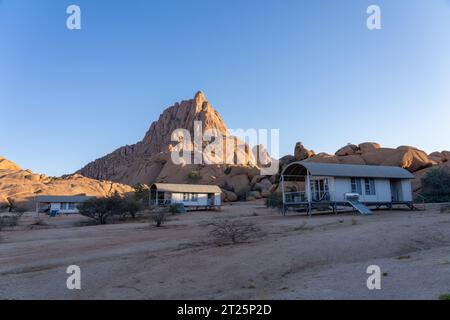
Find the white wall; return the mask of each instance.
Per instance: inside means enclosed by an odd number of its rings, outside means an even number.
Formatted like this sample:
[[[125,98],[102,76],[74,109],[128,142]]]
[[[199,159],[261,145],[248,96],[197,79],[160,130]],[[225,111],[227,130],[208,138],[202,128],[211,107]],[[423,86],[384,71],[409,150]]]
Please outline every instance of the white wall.
[[[360,195],[360,202],[391,202],[392,199],[391,196],[390,179],[375,179],[375,195],[365,195],[365,183],[364,178],[362,180],[361,178],[362,195]],[[351,193],[351,178],[335,178],[334,183],[335,197],[336,201],[345,201],[345,193]]]
[[[58,213],[67,214],[74,214],[79,213],[78,209],[76,207],[79,204],[75,204],[75,208],[76,209],[61,209],[61,203],[51,203],[50,206],[50,212],[54,211],[58,211]]]
[[[172,203],[180,203],[187,207],[192,206],[208,206],[208,194],[198,194],[198,201],[192,202],[194,201],[183,201],[183,193],[173,193],[172,196]],[[221,195],[219,194],[215,194],[214,198],[214,202],[213,202],[215,206],[220,206],[221,204]]]
[[[410,202],[412,202],[413,201],[411,180],[406,180],[406,179],[401,181],[402,187],[402,189],[403,201]]]

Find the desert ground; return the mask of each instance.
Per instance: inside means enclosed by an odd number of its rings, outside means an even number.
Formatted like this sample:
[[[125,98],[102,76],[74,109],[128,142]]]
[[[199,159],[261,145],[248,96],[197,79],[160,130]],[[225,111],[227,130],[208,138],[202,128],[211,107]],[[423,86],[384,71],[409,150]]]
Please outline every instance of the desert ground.
[[[308,217],[293,212],[284,217],[275,210],[265,208],[261,201],[224,206],[220,212],[195,212],[173,216],[160,228],[153,227],[147,218],[141,218],[137,221],[100,226],[85,226],[86,218],[78,216],[43,217],[41,225],[35,225],[31,213],[25,215],[18,227],[0,232],[0,299],[438,299],[440,295],[450,293],[450,214],[440,213],[439,206],[429,205],[425,211],[376,211],[373,216],[360,216],[350,212],[337,215],[332,214]],[[255,223],[262,232],[259,236],[240,244],[219,246],[213,242],[205,223],[225,219]],[[66,287],[67,267],[74,264],[81,267],[82,289],[70,291]],[[382,271],[381,290],[367,290],[366,281],[369,276],[366,272],[369,265],[379,265]]]

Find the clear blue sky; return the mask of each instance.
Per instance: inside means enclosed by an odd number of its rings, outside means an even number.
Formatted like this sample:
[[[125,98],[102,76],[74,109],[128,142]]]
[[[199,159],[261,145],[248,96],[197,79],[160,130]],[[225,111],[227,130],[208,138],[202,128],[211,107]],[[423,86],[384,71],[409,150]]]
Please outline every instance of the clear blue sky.
[[[0,154],[26,168],[51,175],[70,173],[125,144],[132,144],[142,139],[152,121],[156,120],[164,108],[179,100],[192,98],[197,90],[203,90],[230,128],[279,128],[281,132],[281,155],[291,153],[296,140],[317,151],[332,152],[349,142],[377,141],[386,146],[415,145],[429,152],[450,148],[450,2],[446,0],[304,0],[131,0],[127,1],[85,0],[0,0],[0,107],[2,118],[0,129]],[[82,31],[69,31],[66,27],[66,7],[71,4],[80,5],[82,12]],[[382,10],[382,31],[369,31],[366,27],[366,10],[369,4],[378,4]]]

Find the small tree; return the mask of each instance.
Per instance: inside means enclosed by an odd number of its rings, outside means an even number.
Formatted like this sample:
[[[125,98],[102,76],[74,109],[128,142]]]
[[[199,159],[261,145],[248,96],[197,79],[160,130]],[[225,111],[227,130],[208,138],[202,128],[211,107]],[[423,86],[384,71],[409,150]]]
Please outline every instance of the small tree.
[[[221,220],[221,221],[211,223],[206,225],[212,227],[212,230],[210,231],[210,235],[214,240],[215,243],[220,245],[229,243],[234,244],[242,243],[252,238],[257,237],[261,233],[260,229],[253,224],[240,221]]]
[[[134,219],[136,218],[136,214],[142,209],[142,202],[135,200],[131,198],[127,198],[122,201],[121,206],[122,215],[129,215]]]
[[[136,201],[141,202],[147,204],[149,203],[149,187],[145,184],[136,184],[134,187],[135,192],[134,193],[134,197]]]
[[[158,228],[162,226],[166,220],[166,216],[167,212],[163,211],[159,211],[152,214],[152,219],[154,222],[156,227],[158,227]]]
[[[79,213],[84,216],[94,219],[97,223],[102,225],[106,224],[109,218],[115,215],[119,215],[124,213],[123,208],[123,204],[124,200],[117,192],[112,196],[101,198],[95,198],[83,203],[78,206]]]
[[[446,170],[442,169],[431,169],[425,176],[422,180],[422,192],[427,202],[450,202],[450,172]]]

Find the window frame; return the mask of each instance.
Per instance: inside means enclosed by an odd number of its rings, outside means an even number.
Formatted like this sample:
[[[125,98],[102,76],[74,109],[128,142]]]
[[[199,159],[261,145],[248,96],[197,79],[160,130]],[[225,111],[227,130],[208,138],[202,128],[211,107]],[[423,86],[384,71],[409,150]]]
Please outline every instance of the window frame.
[[[365,178],[364,181],[364,185],[365,185],[364,189],[365,191],[365,195],[370,196],[375,196],[376,194],[375,179],[373,178]]]

